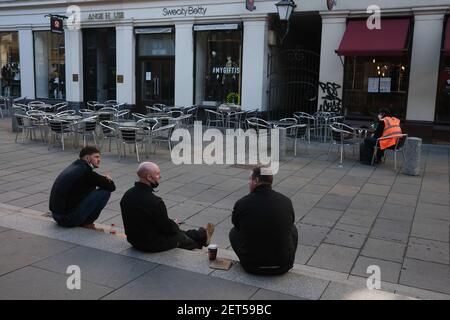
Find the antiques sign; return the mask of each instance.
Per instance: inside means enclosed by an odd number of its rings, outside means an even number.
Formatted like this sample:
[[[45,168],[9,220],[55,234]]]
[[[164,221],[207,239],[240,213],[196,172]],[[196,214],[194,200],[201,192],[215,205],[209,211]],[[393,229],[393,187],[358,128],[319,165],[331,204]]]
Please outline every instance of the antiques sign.
[[[119,11],[117,12],[108,12],[90,13],[88,16],[88,20],[90,21],[94,21],[98,20],[102,21],[109,20],[118,20],[126,18],[123,11]]]
[[[190,7],[172,8],[163,8],[162,12],[163,16],[184,16],[182,17],[191,16],[205,16],[208,8],[207,7],[199,6],[196,7],[192,6],[188,6]]]

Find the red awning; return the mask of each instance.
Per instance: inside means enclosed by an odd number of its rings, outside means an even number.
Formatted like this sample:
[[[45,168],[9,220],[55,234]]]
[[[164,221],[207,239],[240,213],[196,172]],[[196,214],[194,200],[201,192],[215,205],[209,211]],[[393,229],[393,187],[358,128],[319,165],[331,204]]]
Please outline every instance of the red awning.
[[[450,56],[450,17],[447,22],[447,24],[445,34],[445,39],[443,52],[444,56]]]
[[[367,28],[367,20],[352,20],[348,22],[347,27],[339,48],[336,52],[341,56],[400,56],[406,54],[407,50],[410,22],[410,18],[402,18],[400,19],[383,19],[381,22],[381,29],[375,29],[371,30]]]

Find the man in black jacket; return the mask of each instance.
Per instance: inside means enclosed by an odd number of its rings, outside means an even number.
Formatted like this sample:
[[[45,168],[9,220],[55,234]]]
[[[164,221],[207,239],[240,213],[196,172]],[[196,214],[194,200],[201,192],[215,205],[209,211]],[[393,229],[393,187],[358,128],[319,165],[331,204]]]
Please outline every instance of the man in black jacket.
[[[98,149],[94,147],[88,146],[81,150],[79,158],[62,172],[56,179],[51,190],[49,207],[55,221],[60,225],[66,227],[75,227],[80,226],[95,229],[94,223],[97,219],[110,198],[111,192],[115,191],[115,185],[109,174],[101,175],[93,171],[94,168],[98,168],[100,164],[100,153]]]
[[[165,251],[176,247],[190,250],[200,248],[208,245],[214,230],[214,225],[208,224],[206,228],[200,228],[196,230],[181,231],[177,223],[168,217],[167,210],[163,200],[155,195],[154,191],[159,185],[161,176],[159,167],[155,164],[150,162],[144,162],[139,166],[137,174],[139,178],[139,182],[125,193],[120,203],[123,221],[128,242],[138,250],[146,252],[156,252]]]
[[[234,226],[230,232],[229,236],[232,247],[239,258],[242,266],[247,272],[262,275],[271,275],[282,274],[290,270],[293,266],[298,240],[298,232],[294,224],[295,215],[291,200],[285,196],[272,190],[273,175],[261,173],[262,169],[258,167],[253,170],[249,180],[250,194],[242,198],[235,204],[232,215],[232,222]]]

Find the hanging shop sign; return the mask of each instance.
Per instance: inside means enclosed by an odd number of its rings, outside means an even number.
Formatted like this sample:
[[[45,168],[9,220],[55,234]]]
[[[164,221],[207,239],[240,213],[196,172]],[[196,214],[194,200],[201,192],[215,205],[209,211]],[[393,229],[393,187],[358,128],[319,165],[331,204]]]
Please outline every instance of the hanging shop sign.
[[[56,33],[64,33],[64,28],[63,19],[60,17],[55,16],[51,16],[50,20],[51,22],[51,32]]]
[[[337,0],[326,0],[327,3],[327,7],[329,11],[332,11],[337,4]]]

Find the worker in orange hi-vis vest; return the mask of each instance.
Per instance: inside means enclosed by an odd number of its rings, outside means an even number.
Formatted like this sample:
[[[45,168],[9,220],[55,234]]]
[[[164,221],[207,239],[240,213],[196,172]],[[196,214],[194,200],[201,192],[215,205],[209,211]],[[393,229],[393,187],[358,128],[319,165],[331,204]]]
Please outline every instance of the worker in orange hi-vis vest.
[[[371,161],[374,149],[377,139],[384,137],[388,137],[397,135],[402,133],[400,125],[400,120],[390,115],[389,111],[385,110],[380,110],[378,114],[378,123],[375,131],[371,137],[365,139],[364,143],[361,147],[360,152],[360,161],[364,164],[371,164]],[[380,140],[380,144],[375,161],[376,163],[380,163],[382,158],[384,154],[384,150],[396,144],[397,138],[393,138]]]

